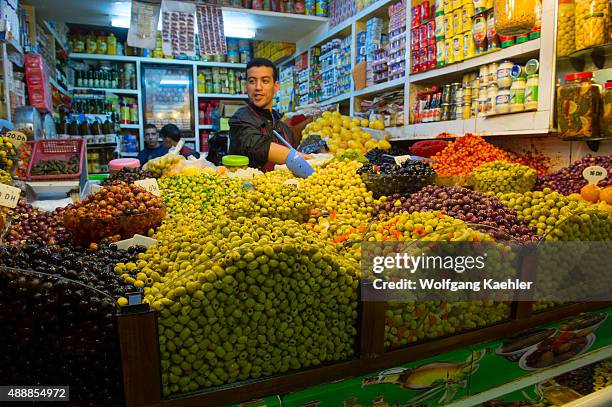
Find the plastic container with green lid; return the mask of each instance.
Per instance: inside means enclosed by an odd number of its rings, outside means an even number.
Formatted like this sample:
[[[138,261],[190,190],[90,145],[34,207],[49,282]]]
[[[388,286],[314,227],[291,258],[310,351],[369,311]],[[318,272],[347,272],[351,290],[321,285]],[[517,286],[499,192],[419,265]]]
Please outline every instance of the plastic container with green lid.
[[[227,155],[222,157],[222,163],[228,170],[233,172],[239,169],[245,169],[249,166],[249,161],[248,157],[239,155]]]

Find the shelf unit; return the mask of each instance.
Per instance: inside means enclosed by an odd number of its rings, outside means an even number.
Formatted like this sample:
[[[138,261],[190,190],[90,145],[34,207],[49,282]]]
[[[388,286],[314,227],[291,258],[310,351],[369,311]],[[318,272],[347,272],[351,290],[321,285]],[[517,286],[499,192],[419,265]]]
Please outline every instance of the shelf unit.
[[[404,122],[408,123],[410,108],[418,87],[429,85],[439,85],[460,79],[463,73],[476,70],[481,65],[508,59],[522,61],[535,57],[540,61],[539,84],[539,104],[537,112],[527,112],[482,118],[410,125],[388,129],[394,141],[435,138],[440,133],[462,134],[466,132],[477,132],[495,136],[529,134],[538,135],[551,133],[554,102],[555,80],[555,39],[557,6],[554,0],[542,0],[542,27],[541,38],[482,55],[462,62],[420,73],[410,74],[406,77],[387,82],[377,84],[361,90],[355,90],[353,82],[350,92],[318,103],[323,106],[336,103],[349,104],[349,115],[353,115],[358,111],[360,100],[396,89],[404,88]],[[358,32],[363,31],[366,22],[369,18],[386,16],[388,7],[398,0],[380,0],[332,28],[327,23],[296,43],[296,52],[283,64],[289,64],[300,55],[307,52],[310,60],[311,48],[335,38],[352,36],[353,40],[351,69],[355,68],[356,56],[356,37]],[[407,31],[410,30],[411,8],[407,7],[406,15]],[[410,50],[407,46],[405,60],[410,62]]]
[[[138,124],[120,124],[120,128],[125,129],[139,129],[140,127],[140,125]]]

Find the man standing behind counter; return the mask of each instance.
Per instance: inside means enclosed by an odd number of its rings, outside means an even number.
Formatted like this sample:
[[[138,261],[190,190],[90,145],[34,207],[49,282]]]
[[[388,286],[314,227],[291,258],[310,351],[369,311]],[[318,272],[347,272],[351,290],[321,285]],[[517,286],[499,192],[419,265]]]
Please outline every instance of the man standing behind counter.
[[[145,125],[144,132],[145,144],[145,148],[139,152],[137,157],[140,161],[140,165],[144,165],[150,160],[160,157],[164,155],[168,152],[167,148],[159,142],[159,137],[157,129],[154,124],[149,123]]]
[[[291,131],[281,120],[282,115],[272,109],[275,93],[279,90],[278,71],[272,62],[263,58],[256,58],[247,63],[247,91],[249,100],[248,105],[239,109],[232,117],[229,122],[230,129],[229,138],[229,154],[242,155],[249,158],[249,166],[268,171],[273,169],[275,164],[285,164],[290,151],[287,147],[281,144],[272,131],[275,130],[287,140],[292,146],[296,147],[295,138]]]

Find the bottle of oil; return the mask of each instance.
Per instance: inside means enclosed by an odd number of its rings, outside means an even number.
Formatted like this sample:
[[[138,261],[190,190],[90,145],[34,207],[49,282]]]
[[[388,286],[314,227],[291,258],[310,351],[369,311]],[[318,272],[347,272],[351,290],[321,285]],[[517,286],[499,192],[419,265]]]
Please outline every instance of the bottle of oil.
[[[97,54],[107,54],[107,43],[106,36],[101,32],[99,32],[96,41],[97,50]]]
[[[110,55],[116,55],[117,53],[117,40],[113,33],[112,32],[108,35],[107,40],[107,54]]]
[[[86,52],[89,54],[96,54],[97,50],[97,44],[96,37],[94,33],[90,32],[87,37],[86,44]]]

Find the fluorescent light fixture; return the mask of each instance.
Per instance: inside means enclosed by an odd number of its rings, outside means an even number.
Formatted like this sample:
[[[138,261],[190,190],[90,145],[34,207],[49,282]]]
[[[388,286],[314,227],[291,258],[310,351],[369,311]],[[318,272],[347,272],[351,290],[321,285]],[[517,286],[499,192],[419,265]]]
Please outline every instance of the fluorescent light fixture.
[[[111,24],[113,27],[128,28],[130,27],[130,17],[121,17],[117,16],[111,18]]]
[[[190,83],[189,80],[185,79],[163,79],[160,81],[160,85],[187,85]]]
[[[224,33],[226,37],[237,38],[251,39],[255,37],[256,33],[256,29],[247,27],[230,24],[224,24]]]

